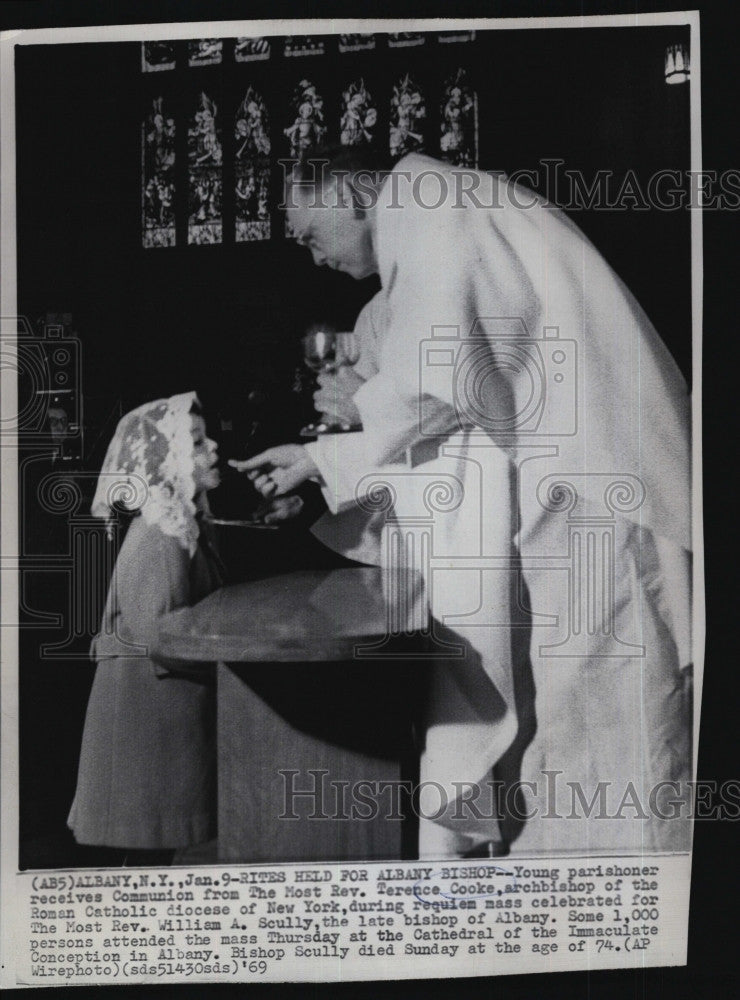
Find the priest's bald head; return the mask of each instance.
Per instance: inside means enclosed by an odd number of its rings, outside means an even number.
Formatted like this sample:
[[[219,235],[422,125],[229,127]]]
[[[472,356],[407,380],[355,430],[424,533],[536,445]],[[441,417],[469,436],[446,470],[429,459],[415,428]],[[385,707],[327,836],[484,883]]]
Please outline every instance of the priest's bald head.
[[[343,271],[358,280],[377,272],[374,207],[377,191],[387,175],[390,163],[370,146],[351,147],[327,145],[305,150],[298,161],[286,161],[291,168],[286,177],[286,205],[287,217],[299,244],[309,247],[315,264]]]

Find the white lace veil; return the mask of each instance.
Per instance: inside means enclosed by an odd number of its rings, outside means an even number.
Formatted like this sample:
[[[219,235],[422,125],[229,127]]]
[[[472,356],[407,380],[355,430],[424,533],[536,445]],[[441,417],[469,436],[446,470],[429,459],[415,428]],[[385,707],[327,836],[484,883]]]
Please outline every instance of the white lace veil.
[[[196,550],[199,536],[198,514],[209,514],[205,494],[200,494],[196,507],[196,486],[194,478],[194,448],[191,413],[199,409],[199,402],[195,391],[144,404],[127,414],[120,420],[102,466],[91,510],[93,516],[103,518],[111,530],[116,507],[139,512],[148,524],[155,525],[166,535],[174,537],[192,556]]]

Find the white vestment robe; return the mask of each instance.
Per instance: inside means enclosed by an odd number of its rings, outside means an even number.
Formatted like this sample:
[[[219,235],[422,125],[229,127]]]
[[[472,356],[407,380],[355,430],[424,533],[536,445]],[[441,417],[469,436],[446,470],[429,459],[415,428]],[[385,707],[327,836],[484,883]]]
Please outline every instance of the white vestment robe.
[[[486,840],[505,841],[513,852],[687,849],[685,782],[691,777],[690,498],[689,397],[673,358],[633,296],[580,230],[563,212],[497,174],[471,174],[415,153],[402,159],[383,187],[374,214],[381,291],[360,317],[376,331],[360,339],[378,351],[355,398],[365,428],[358,434],[327,436],[306,446],[321,473],[326,501],[337,518],[315,526],[318,537],[354,558],[371,561],[385,522],[385,561],[421,570],[436,631],[428,674],[426,735],[421,758],[421,856],[459,855]],[[502,816],[491,802],[491,775],[500,785]]]

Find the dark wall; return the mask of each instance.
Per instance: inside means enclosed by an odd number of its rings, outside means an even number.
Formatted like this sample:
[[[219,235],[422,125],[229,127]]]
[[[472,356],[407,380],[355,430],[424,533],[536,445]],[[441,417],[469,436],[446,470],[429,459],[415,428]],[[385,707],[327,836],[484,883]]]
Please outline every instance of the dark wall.
[[[614,202],[629,171],[633,171],[642,191],[647,190],[650,177],[663,170],[688,171],[690,164],[690,132],[689,85],[666,85],[664,77],[665,46],[688,39],[688,32],[679,27],[644,29],[609,29],[521,31],[491,34],[491,55],[481,76],[482,99],[481,159],[483,167],[513,171],[538,168],[542,179],[539,189],[567,208],[570,186],[545,182],[548,169],[541,166],[542,160],[564,161],[557,171],[580,170],[588,183],[602,170],[611,172],[609,190]],[[690,222],[688,211],[641,207],[630,210],[630,199],[624,199],[625,209],[574,210],[570,213],[636,296],[673,353],[686,377],[691,373]]]

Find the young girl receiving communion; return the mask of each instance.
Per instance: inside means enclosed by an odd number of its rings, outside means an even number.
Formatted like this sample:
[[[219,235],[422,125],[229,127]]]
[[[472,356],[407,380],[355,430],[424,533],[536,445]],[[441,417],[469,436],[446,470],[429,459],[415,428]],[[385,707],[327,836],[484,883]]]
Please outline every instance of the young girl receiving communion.
[[[208,664],[155,659],[151,653],[163,615],[201,600],[222,583],[221,564],[206,534],[203,518],[208,512],[206,492],[219,484],[216,444],[207,438],[196,393],[187,393],[143,405],[121,419],[101,470],[91,512],[113,525],[114,511],[119,506],[135,514],[118,556],[99,632],[91,647],[97,666],[85,723],[76,793],[68,821],[78,843],[125,849],[125,863],[162,864],[170,862],[175,849],[209,840],[215,834],[215,711],[212,667]]]

